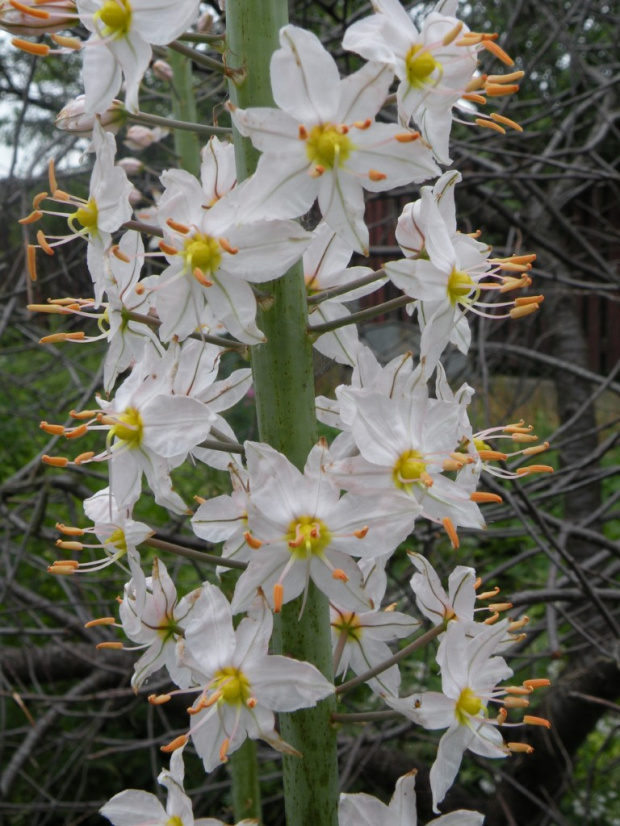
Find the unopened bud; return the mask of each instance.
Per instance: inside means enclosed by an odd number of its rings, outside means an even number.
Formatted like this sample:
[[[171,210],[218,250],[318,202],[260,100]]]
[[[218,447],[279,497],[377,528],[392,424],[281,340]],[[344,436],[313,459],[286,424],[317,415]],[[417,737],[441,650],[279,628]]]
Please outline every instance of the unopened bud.
[[[153,72],[158,79],[165,82],[171,82],[173,79],[173,71],[170,65],[164,59],[157,59],[152,65]]]
[[[124,105],[118,100],[113,100],[107,110],[100,115],[86,114],[85,108],[85,95],[80,95],[66,105],[56,117],[55,124],[58,129],[76,135],[91,137],[94,127],[95,119],[98,118],[104,130],[116,134],[125,121],[125,114]]]

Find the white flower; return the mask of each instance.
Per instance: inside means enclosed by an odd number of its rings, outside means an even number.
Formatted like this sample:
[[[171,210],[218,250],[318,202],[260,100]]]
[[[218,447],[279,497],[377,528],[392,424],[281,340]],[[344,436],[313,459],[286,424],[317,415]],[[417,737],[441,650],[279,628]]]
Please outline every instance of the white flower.
[[[177,0],[173,3],[163,0],[76,0],[81,21],[92,34],[84,49],[83,77],[87,102],[87,112],[103,113],[120,89],[123,76],[126,84],[126,107],[131,112],[137,112],[139,85],[151,59],[152,53],[151,44],[164,45],[178,37],[198,16],[199,0]]]
[[[435,625],[445,625],[454,620],[473,623],[476,594],[475,588],[476,576],[474,569],[466,566],[457,566],[450,575],[448,582],[449,594],[446,593],[435,570],[425,557],[416,553],[409,553],[410,560],[419,572],[413,575],[410,584],[416,598],[416,604],[421,613]]]
[[[214,818],[204,818],[194,819],[190,797],[185,794],[183,786],[184,772],[182,750],[178,750],[171,755],[170,771],[164,769],[159,776],[157,781],[168,789],[168,798],[165,810],[155,795],[140,790],[127,790],[116,795],[101,808],[100,813],[116,826],[225,826],[221,821]],[[253,820],[243,820],[236,826],[249,826],[257,823]]]
[[[341,794],[339,805],[339,826],[417,826],[417,816],[415,786],[415,770],[402,777],[397,782],[395,791],[388,806],[368,794]],[[427,826],[482,826],[484,816],[476,812],[465,810],[459,810],[432,820]]]
[[[391,657],[393,653],[385,643],[408,636],[420,625],[419,621],[405,614],[391,610],[360,613],[351,612],[331,604],[330,608],[332,647],[339,660],[335,665],[335,677],[345,675],[349,668],[359,675],[377,666]],[[386,693],[397,695],[400,684],[400,673],[397,665],[393,665],[367,682],[376,693]]]
[[[385,495],[395,510],[400,510],[404,530],[411,531],[418,514],[444,525],[454,546],[458,545],[455,528],[459,526],[483,528],[484,522],[477,504],[470,499],[471,491],[444,475],[445,462],[450,467],[455,464],[452,454],[459,445],[461,412],[458,404],[429,398],[422,391],[423,383],[411,398],[392,398],[371,390],[350,392],[341,386],[337,391],[341,404],[341,416],[346,401],[346,420],[360,455],[336,460],[329,469],[344,488],[366,496]]]
[[[178,513],[186,513],[187,509],[183,501],[172,489],[169,472],[183,463],[189,452],[208,436],[215,416],[206,405],[192,398],[172,394],[171,378],[165,372],[166,363],[151,349],[147,349],[141,362],[135,365],[130,375],[119,387],[113,401],[97,400],[105,413],[98,420],[99,424],[88,424],[88,430],[104,429],[109,431],[107,452],[94,457],[93,461],[110,460],[110,486],[121,507],[131,507],[140,496],[142,473],[146,476],[157,503]]]
[[[233,601],[233,611],[237,613],[249,606],[260,586],[276,610],[302,593],[306,596],[310,579],[332,600],[350,610],[365,611],[373,606],[364,591],[362,573],[351,556],[374,557],[393,550],[403,537],[390,531],[391,514],[380,499],[371,502],[349,495],[342,497],[322,470],[325,449],[321,444],[312,449],[303,475],[281,454],[266,444],[245,442],[251,491],[246,540],[254,549],[249,566],[238,581]]]
[[[175,684],[183,688],[189,687],[192,680],[191,670],[179,660],[184,632],[202,595],[202,589],[196,589],[178,601],[175,587],[164,564],[155,558],[153,562],[152,576],[147,583],[146,597],[141,605],[137,596],[133,579],[127,586],[120,607],[120,616],[124,631],[131,640],[146,650],[135,664],[131,684],[136,692],[150,675],[165,666]]]
[[[357,267],[347,268],[353,250],[337,234],[326,222],[322,221],[313,233],[312,240],[303,257],[304,276],[307,290],[309,296],[322,291],[344,286],[356,280],[373,274],[373,270],[367,267]],[[356,326],[351,324],[334,331],[322,334],[314,343],[314,347],[324,355],[344,364],[355,365],[360,347]],[[312,326],[348,316],[350,312],[344,305],[371,293],[383,285],[388,278],[383,277],[333,298],[329,298],[309,307],[309,321]]]
[[[191,711],[194,721],[189,733],[208,773],[242,745],[246,737],[263,739],[279,751],[297,753],[279,737],[274,727],[274,711],[289,712],[314,705],[333,692],[334,688],[314,666],[287,657],[267,654],[273,627],[273,617],[265,600],[259,596],[245,619],[234,629],[230,604],[217,587],[205,582],[199,607],[185,633],[186,658],[194,673],[194,685],[198,684],[202,690]]]
[[[345,80],[340,79],[335,61],[313,33],[288,25],[280,30],[281,47],[271,58],[272,95],[281,110],[267,108],[233,109],[233,119],[240,132],[251,140],[263,153],[254,176],[238,199],[240,216],[246,219],[297,217],[308,211],[317,197],[323,218],[354,250],[368,254],[368,230],[363,221],[364,207],[363,189],[378,192],[415,181],[420,182],[439,173],[429,150],[417,139],[417,135],[396,125],[374,122],[374,117],[383,104],[392,79],[392,70],[375,62],[368,64]]]
[[[158,220],[164,230],[165,244],[162,248],[170,263],[156,284],[156,308],[162,323],[159,333],[162,340],[167,342],[174,336],[182,340],[201,327],[203,309],[208,304],[215,315],[232,335],[249,344],[261,343],[265,339],[255,324],[256,300],[249,282],[260,283],[279,277],[301,256],[310,239],[308,234],[294,221],[273,221],[238,225],[230,195],[219,199],[213,206],[213,175],[209,164],[203,163],[206,191],[197,179],[183,170],[168,170],[161,179],[166,188],[158,207]]]
[[[497,727],[505,722],[505,714],[490,718],[487,706],[490,701],[498,702],[507,692],[496,688],[497,683],[511,676],[513,672],[501,657],[493,656],[504,639],[509,623],[505,620],[483,630],[471,639],[467,639],[465,626],[458,622],[451,622],[438,650],[437,661],[441,668],[442,692],[428,692],[401,699],[385,696],[386,703],[427,729],[447,729],[440,741],[437,757],[431,769],[430,775],[434,812],[453,783],[461,763],[463,754],[468,749],[478,755],[494,758],[503,758],[510,754]]]
[[[403,123],[408,124],[412,117],[439,161],[445,164],[449,163],[448,144],[452,120],[451,109],[466,91],[477,67],[476,47],[461,41],[459,36],[470,31],[454,17],[433,11],[425,19],[419,33],[410,15],[397,0],[375,0],[373,4],[376,14],[352,25],[345,34],[343,47],[361,54],[365,59],[383,62],[395,72],[400,81],[397,91],[398,110]]]

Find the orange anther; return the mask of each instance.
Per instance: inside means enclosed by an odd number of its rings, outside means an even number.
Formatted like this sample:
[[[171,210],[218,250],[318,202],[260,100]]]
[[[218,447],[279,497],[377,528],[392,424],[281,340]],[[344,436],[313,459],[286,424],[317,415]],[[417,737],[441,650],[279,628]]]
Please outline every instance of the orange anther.
[[[100,650],[104,649],[111,650],[123,650],[123,642],[102,642],[95,645],[96,649]]]
[[[532,754],[534,751],[533,747],[525,743],[520,743],[510,742],[506,744],[508,748],[511,752],[517,753],[521,753]]]
[[[373,121],[369,118],[362,121],[355,121],[352,125],[356,128],[362,131],[368,129],[371,125]]]
[[[102,618],[94,619],[86,623],[85,623],[84,627],[88,629],[93,627],[114,625],[116,621],[114,617],[100,617]]]
[[[523,132],[523,127],[515,121],[509,118],[504,116],[497,113],[491,113],[491,118],[495,121],[509,127],[518,132]]]
[[[51,39],[58,45],[64,48],[76,51],[80,50],[82,47],[82,41],[75,37],[65,36],[54,33],[51,35]]]
[[[193,277],[195,278],[200,285],[206,288],[213,286],[213,281],[207,278],[204,272],[199,268],[195,267],[192,272]]]
[[[455,528],[453,523],[449,517],[445,517],[442,521],[443,526],[452,544],[454,550],[459,549],[460,542]]]
[[[501,134],[506,134],[506,131],[503,127],[491,120],[487,120],[482,118],[476,118],[475,122],[478,126],[492,130],[497,132]]]
[[[42,462],[51,466],[58,467],[65,467],[69,464],[69,460],[65,457],[55,457],[47,455],[43,455],[41,458]]]
[[[90,451],[79,454],[74,460],[74,465],[80,465],[85,462],[90,461],[95,455],[94,451]]]
[[[361,529],[356,530],[352,533],[356,538],[361,539],[365,538],[369,530],[369,526],[365,526]]]
[[[112,254],[118,259],[126,263],[131,263],[131,259],[125,253],[121,251],[119,245],[115,243],[111,249]]]
[[[325,167],[317,164],[309,171],[310,177],[317,178],[323,175],[325,171]]]
[[[487,79],[487,75],[483,74],[481,76],[475,77],[469,82],[465,88],[466,93],[474,92],[483,87]]]
[[[490,604],[488,606],[488,610],[495,612],[503,612],[509,610],[513,607],[513,603],[506,602],[502,603]]]
[[[482,450],[478,451],[479,458],[483,461],[502,461],[508,458],[507,454],[498,451],[490,450]]]
[[[25,5],[17,0],[9,0],[10,5],[15,9],[29,16],[40,19],[50,19],[50,13],[42,9],[39,9]]]
[[[57,180],[55,174],[55,163],[53,158],[50,158],[48,165],[48,178],[51,192],[54,193],[58,188]]]
[[[510,66],[514,66],[514,60],[496,43],[485,37],[482,42],[483,47],[489,51],[506,65]]]
[[[73,551],[82,551],[84,546],[81,542],[74,541],[57,540],[55,544],[58,547],[64,550]]]
[[[250,531],[246,531],[243,535],[246,543],[253,549],[256,550],[263,546],[263,542],[253,537]]]
[[[508,696],[503,699],[503,705],[507,708],[525,708],[529,706],[529,701],[522,697],[518,697]]]
[[[35,210],[39,208],[40,203],[48,197],[48,193],[46,192],[41,192],[34,197],[33,202],[33,207]]]
[[[88,432],[88,424],[83,424],[79,426],[70,430],[67,430],[64,435],[68,439],[72,439],[79,438],[84,435]]]
[[[538,441],[538,437],[534,434],[517,433],[513,433],[511,437],[511,441],[518,443],[525,443],[534,442]]]
[[[174,247],[168,244],[161,239],[158,244],[160,250],[165,254],[171,256],[178,254],[178,250]]]
[[[189,739],[188,735],[180,735],[168,744],[160,747],[160,750],[165,753],[171,753],[186,745]]]
[[[60,425],[50,424],[44,421],[42,421],[39,426],[45,432],[51,435],[64,435],[65,430],[64,426]]]
[[[521,70],[510,73],[501,75],[489,75],[487,79],[489,83],[497,84],[510,83],[520,80],[525,76],[525,72]]]
[[[550,729],[551,725],[550,721],[544,718],[529,715],[525,715],[523,719],[524,724],[546,727],[544,728]]]
[[[221,247],[227,252],[232,255],[236,255],[239,251],[237,247],[233,247],[227,239],[222,237],[218,239],[218,241]]]
[[[463,22],[459,21],[444,37],[442,41],[443,45],[446,46],[452,43],[459,35],[462,30],[463,26]]]
[[[26,217],[18,220],[18,223],[25,225],[33,223],[39,220],[43,215],[43,211],[35,210]]]
[[[273,587],[273,591],[274,613],[280,613],[283,603],[284,590],[282,583],[276,583]]]
[[[406,143],[413,142],[420,139],[420,133],[416,131],[409,131],[411,132],[399,133],[394,136],[395,140],[400,143]]]
[[[500,495],[488,492],[484,492],[475,492],[470,495],[471,501],[481,504],[486,503],[501,503],[503,500]]]
[[[515,299],[514,303],[516,307],[527,306],[531,304],[541,304],[544,300],[544,295],[538,295],[534,296],[519,297]]]
[[[52,192],[52,198],[57,201],[68,202],[72,200],[71,195],[63,190],[59,189],[54,189]]]
[[[21,50],[37,56],[47,56],[50,52],[50,47],[41,43],[33,43],[24,39],[15,37],[11,39],[12,45]]]
[[[85,530],[77,527],[71,526],[67,526],[62,523],[56,522],[55,528],[65,535],[74,536],[82,536],[85,534]]]
[[[53,256],[54,252],[53,248],[48,243],[42,230],[38,230],[36,237],[40,247],[41,247],[46,254]]]
[[[547,687],[551,685],[551,681],[546,678],[531,678],[523,681],[523,685],[527,687],[531,687],[532,689],[536,689],[544,687]]]
[[[483,95],[473,92],[469,92],[463,95],[463,99],[483,105],[487,102],[485,97]]]
[[[166,219],[166,224],[172,229],[182,234],[186,234],[190,232],[190,228],[185,225],[175,221],[171,218]]]
[[[155,706],[163,704],[171,700],[171,695],[167,694],[157,695],[153,694],[148,696],[148,701],[151,705],[155,705]]]
[[[229,738],[225,738],[222,743],[219,753],[220,760],[224,763],[228,762],[227,754],[230,744]]]
[[[298,133],[299,135],[299,139],[304,141],[308,139],[308,134],[307,130],[303,125],[299,125]]]
[[[475,597],[479,600],[486,600],[495,597],[500,592],[500,588],[496,586],[495,588],[491,590],[478,595]]]
[[[348,582],[349,578],[343,570],[339,569],[335,569],[332,573],[332,578],[344,582]]]
[[[485,94],[489,97],[499,97],[511,95],[519,91],[520,87],[516,84],[487,84],[485,87]]]

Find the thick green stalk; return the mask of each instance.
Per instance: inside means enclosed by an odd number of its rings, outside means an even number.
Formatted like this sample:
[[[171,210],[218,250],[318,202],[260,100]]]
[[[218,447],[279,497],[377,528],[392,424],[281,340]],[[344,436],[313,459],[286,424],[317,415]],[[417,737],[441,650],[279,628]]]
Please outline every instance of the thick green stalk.
[[[274,300],[259,310],[258,323],[268,339],[267,343],[253,348],[252,362],[260,438],[282,452],[301,470],[317,437],[311,343],[306,332],[308,323],[306,294],[302,267],[299,263],[283,277],[264,286]],[[336,734],[330,720],[337,701],[332,697],[311,709],[280,715],[281,735],[302,754],[302,758],[284,756],[284,785],[287,822],[296,826],[337,826],[338,776]],[[227,66],[245,70],[245,79],[229,86],[232,102],[238,106],[273,106],[269,73],[270,56],[279,45],[278,30],[287,23],[287,0],[227,0]],[[274,637],[274,644],[279,652],[315,664],[329,680],[333,680],[328,599],[311,584],[303,618],[299,620],[299,601],[284,606]],[[238,176],[241,181],[255,170],[259,153],[235,132],[235,142]]]
[[[192,66],[190,60],[172,49],[168,49],[167,58],[173,72],[173,85],[172,94],[174,118],[178,120],[195,124],[197,120],[196,104],[193,86]],[[199,137],[195,132],[175,129],[174,134],[175,151],[179,159],[181,167],[199,178],[201,162]]]
[[[231,755],[229,765],[232,781],[232,799],[234,814],[236,822],[246,819],[260,819],[261,812],[260,799],[260,787],[258,771],[258,764],[256,750],[256,742],[248,738],[239,749]]]

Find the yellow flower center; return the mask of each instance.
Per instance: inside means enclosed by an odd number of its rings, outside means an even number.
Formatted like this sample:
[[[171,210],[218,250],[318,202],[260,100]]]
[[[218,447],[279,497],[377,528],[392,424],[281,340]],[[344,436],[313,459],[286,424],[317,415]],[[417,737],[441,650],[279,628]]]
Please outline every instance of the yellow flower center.
[[[140,446],[143,436],[143,422],[139,411],[134,408],[127,408],[124,413],[117,416],[118,423],[111,428],[111,434],[116,437],[120,441],[125,442],[129,448],[133,449]]]
[[[429,51],[424,50],[423,46],[419,45],[413,45],[409,51],[406,58],[406,64],[407,78],[411,86],[418,88],[422,88],[428,81],[430,76],[436,68],[441,68],[441,64],[436,60]]]
[[[218,269],[221,263],[222,257],[221,247],[217,239],[208,236],[201,233],[198,233],[186,240],[183,255],[186,261],[187,267],[191,273],[196,267],[204,274],[214,274]]]
[[[251,696],[251,689],[249,681],[245,675],[239,669],[232,667],[226,667],[216,672],[214,683],[214,689],[221,692],[221,699],[228,704],[239,704],[248,700]]]
[[[183,823],[181,819],[178,815],[172,815],[166,822],[165,826],[183,826]]]
[[[485,441],[479,438],[474,438],[473,442],[474,446],[477,451],[486,450],[490,450],[491,448]]]
[[[114,546],[117,550],[125,552],[127,551],[127,545],[125,535],[123,529],[117,528],[110,536],[105,544]]]
[[[286,538],[292,553],[300,559],[305,559],[312,554],[321,555],[324,550],[331,542],[331,535],[324,522],[311,516],[304,515],[290,523]]]
[[[127,34],[131,23],[131,7],[128,0],[105,0],[100,10],[95,13],[95,18],[100,20],[104,25],[103,35],[106,37],[111,36],[115,38],[121,37]]]
[[[307,157],[315,166],[319,166],[326,170],[331,169],[347,161],[354,147],[352,142],[344,130],[329,124],[324,125],[318,125],[312,128],[306,140],[306,147]]]
[[[393,469],[393,479],[397,488],[404,490],[409,489],[412,483],[416,483],[421,481],[421,477],[426,469],[426,463],[423,459],[422,454],[417,451],[411,450],[402,454],[396,463]]]
[[[97,227],[98,213],[98,209],[95,200],[91,198],[85,206],[81,207],[71,216],[76,219],[81,226],[91,232],[96,231]]]
[[[448,298],[452,304],[463,303],[463,299],[467,297],[475,286],[475,284],[466,272],[454,269],[451,274],[448,282],[447,291]]]
[[[471,688],[466,688],[462,690],[456,705],[455,711],[456,717],[460,724],[463,725],[466,723],[468,716],[475,716],[479,713],[483,706],[482,700],[475,694]]]
[[[336,621],[331,624],[339,634],[346,634],[349,641],[360,641],[362,634],[361,622],[357,614],[353,612],[349,613],[342,613]]]

